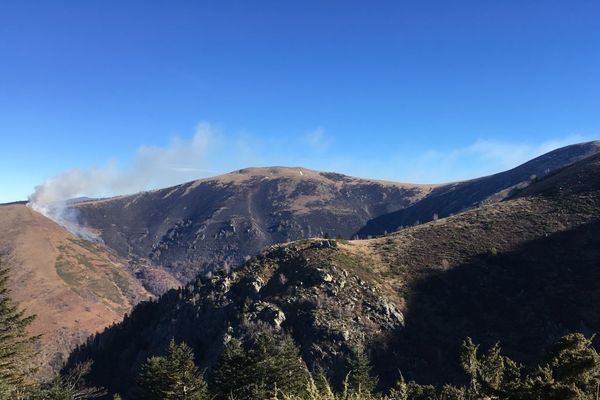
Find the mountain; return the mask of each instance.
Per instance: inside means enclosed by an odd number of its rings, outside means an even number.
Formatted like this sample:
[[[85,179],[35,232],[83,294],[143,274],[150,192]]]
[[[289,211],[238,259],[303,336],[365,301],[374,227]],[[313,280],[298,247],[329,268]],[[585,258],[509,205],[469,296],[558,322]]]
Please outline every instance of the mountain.
[[[72,206],[79,210],[80,223],[101,233],[101,240],[123,257],[146,259],[164,268],[183,281],[191,280],[201,271],[239,265],[246,259],[272,244],[316,236],[349,237],[357,231],[370,219],[411,205],[430,192],[432,186],[410,185],[354,178],[338,174],[318,172],[302,168],[273,167],[245,169],[221,176],[191,182],[169,188],[109,199],[78,202]]]
[[[31,330],[32,335],[43,335],[39,344],[40,361],[43,366],[42,375],[47,375],[60,366],[70,351],[91,334],[119,321],[139,301],[148,299],[149,294],[127,269],[127,263],[105,248],[79,239],[57,224],[27,207],[24,203],[0,205],[0,250],[3,265],[10,268],[9,286],[12,296],[27,313],[37,315]]]
[[[436,218],[444,217],[491,202],[496,202],[506,198],[514,191],[524,187],[552,172],[562,168],[594,154],[600,152],[600,140],[563,147],[545,154],[510,170],[492,175],[467,181],[441,185],[435,188],[424,198],[411,206],[376,217],[368,222],[357,234],[362,237],[382,235],[387,232],[393,232],[404,226],[410,226],[416,223],[431,221]]]
[[[168,292],[157,301],[141,303],[123,322],[96,336],[72,354],[71,363],[90,358],[95,362],[91,382],[125,393],[132,387],[137,370],[146,357],[163,352],[171,338],[185,341],[193,347],[200,365],[208,368],[208,377],[224,342],[231,336],[244,337],[245,332],[267,327],[290,334],[299,346],[303,357],[310,367],[322,366],[337,385],[345,375],[344,361],[352,353],[365,348],[383,387],[389,387],[398,377],[398,369],[407,378],[423,384],[461,380],[458,352],[462,340],[469,336],[486,348],[499,340],[507,356],[528,364],[537,361],[546,347],[566,332],[579,331],[589,334],[600,330],[600,313],[596,306],[600,298],[600,155],[594,155],[547,175],[507,199],[371,240],[337,240],[313,239],[272,246],[249,260],[235,272],[222,271],[199,278],[181,289]]]

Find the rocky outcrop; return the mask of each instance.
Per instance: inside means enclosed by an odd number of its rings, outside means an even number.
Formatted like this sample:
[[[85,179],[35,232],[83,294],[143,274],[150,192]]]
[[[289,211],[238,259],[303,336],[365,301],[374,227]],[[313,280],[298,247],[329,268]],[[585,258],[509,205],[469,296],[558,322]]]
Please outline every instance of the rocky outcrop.
[[[379,345],[377,340],[402,328],[404,320],[398,305],[373,283],[369,283],[347,268],[347,252],[338,247],[335,240],[305,240],[288,245],[272,247],[245,263],[241,269],[228,274],[223,271],[208,274],[179,290],[169,292],[156,303],[143,304],[117,327],[97,336],[87,347],[74,354],[72,362],[89,357],[96,358],[92,377],[96,383],[123,391],[129,388],[139,365],[146,357],[160,351],[172,337],[190,343],[196,350],[202,366],[210,368],[214,363],[224,342],[233,336],[241,337],[253,329],[265,329],[291,335],[300,348],[302,356],[311,368],[322,367],[341,380],[348,357],[358,351],[368,350]]]

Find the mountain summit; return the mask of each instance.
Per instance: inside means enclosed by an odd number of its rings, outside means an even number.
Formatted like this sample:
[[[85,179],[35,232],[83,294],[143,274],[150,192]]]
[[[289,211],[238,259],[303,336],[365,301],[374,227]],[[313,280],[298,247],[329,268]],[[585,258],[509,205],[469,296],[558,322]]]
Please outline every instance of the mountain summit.
[[[224,175],[191,182],[169,188],[102,200],[76,203],[81,223],[99,232],[103,241],[122,256],[144,258],[164,267],[184,282],[194,278],[198,272],[236,266],[268,245],[310,237],[328,236],[349,238],[370,219],[411,205],[429,193],[433,186],[404,184],[356,178],[334,173],[319,172],[303,168],[272,167],[268,168],[247,168]]]

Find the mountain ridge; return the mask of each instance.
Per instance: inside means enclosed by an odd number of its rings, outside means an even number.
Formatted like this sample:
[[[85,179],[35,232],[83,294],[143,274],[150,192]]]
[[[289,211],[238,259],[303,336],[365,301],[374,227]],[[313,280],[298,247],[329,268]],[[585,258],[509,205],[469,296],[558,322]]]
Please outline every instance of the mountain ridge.
[[[522,189],[543,176],[600,152],[600,141],[591,141],[562,147],[544,154],[509,170],[486,176],[469,180],[439,185],[420,201],[404,209],[380,216],[371,220],[356,233],[361,237],[374,236],[396,231],[401,227],[429,221],[435,218],[444,217],[471,208],[477,207],[483,204],[502,200],[510,196],[512,192]]]
[[[72,206],[79,212],[81,224],[99,232],[104,242],[124,257],[133,255],[163,266],[183,281],[191,279],[200,271],[239,265],[242,261],[269,245],[312,236],[326,235],[348,237],[374,216],[412,204],[432,189],[431,185],[414,185],[354,178],[339,174],[322,172],[301,168],[268,167],[244,169],[216,177],[198,180],[167,188],[126,196],[78,203]]]
[[[600,314],[593,309],[596,299],[600,300],[600,192],[600,154],[575,163],[548,177],[531,183],[528,194],[507,199],[369,240],[310,239],[272,246],[246,262],[239,270],[202,276],[182,289],[170,292],[155,302],[137,307],[127,320],[94,338],[72,355],[71,363],[90,357],[96,362],[92,375],[93,382],[124,393],[132,386],[137,367],[146,357],[163,351],[171,337],[185,341],[195,348],[200,366],[211,368],[226,336],[237,336],[257,323],[277,331],[282,330],[293,336],[310,368],[323,367],[334,382],[340,383],[344,376],[343,360],[362,348],[366,350],[384,388],[395,383],[399,369],[407,379],[414,379],[421,383],[439,383],[459,380],[462,376],[457,354],[461,342],[467,335],[486,346],[500,341],[506,353],[520,362],[531,363],[537,361],[544,348],[562,334],[574,330],[588,332],[600,329]],[[548,185],[559,189],[574,179],[582,186],[578,191],[548,190]]]
[[[166,188],[111,198],[79,202],[71,207],[78,210],[81,224],[99,233],[103,241],[122,257],[135,258],[162,268],[183,282],[193,279],[198,273],[221,268],[234,268],[266,246],[316,236],[340,237],[345,238],[375,236],[394,231],[401,227],[442,217],[487,203],[499,201],[547,174],[600,151],[600,142],[587,142],[557,149],[507,171],[472,180],[440,185],[419,185],[357,178],[335,173],[322,172],[299,167],[265,167],[247,168]]]

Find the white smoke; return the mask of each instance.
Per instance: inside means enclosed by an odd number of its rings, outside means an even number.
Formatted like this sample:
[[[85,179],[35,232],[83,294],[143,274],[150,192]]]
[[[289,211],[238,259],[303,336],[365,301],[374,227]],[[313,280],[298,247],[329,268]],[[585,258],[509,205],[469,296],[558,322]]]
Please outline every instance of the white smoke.
[[[79,213],[78,209],[69,207],[69,201],[57,202],[51,204],[43,205],[36,203],[30,201],[27,206],[51,219],[68,230],[75,235],[89,241],[102,243],[102,240],[97,233],[81,225],[79,221]]]
[[[199,123],[193,136],[189,139],[174,138],[167,147],[143,146],[139,148],[131,166],[123,171],[113,162],[102,168],[72,169],[55,176],[46,178],[29,197],[29,206],[60,224],[75,234],[89,240],[97,240],[97,235],[80,225],[76,208],[70,207],[70,202],[79,197],[100,197],[121,194],[128,194],[159,187],[163,187],[194,179],[208,171],[205,166],[208,151],[216,137],[214,130],[209,123]]]

